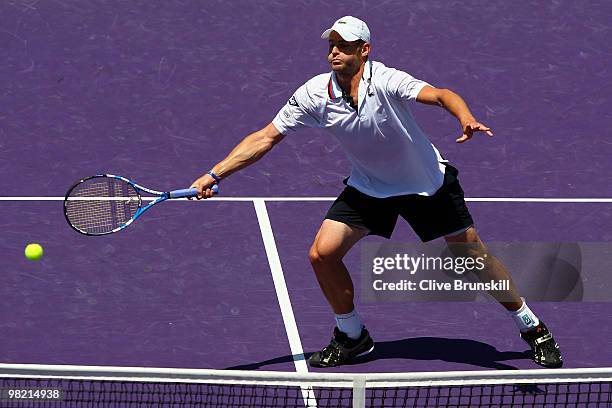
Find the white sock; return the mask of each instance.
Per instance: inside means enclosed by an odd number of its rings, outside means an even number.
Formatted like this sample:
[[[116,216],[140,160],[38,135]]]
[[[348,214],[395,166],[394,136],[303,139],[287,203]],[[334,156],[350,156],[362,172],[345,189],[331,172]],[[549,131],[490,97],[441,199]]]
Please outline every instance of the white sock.
[[[520,331],[523,332],[527,331],[536,327],[539,325],[539,319],[535,315],[529,308],[522,297],[523,302],[522,306],[516,311],[511,312],[512,317]]]
[[[336,314],[335,316],[336,324],[339,330],[347,334],[348,337],[352,339],[356,339],[360,337],[363,326],[364,327],[360,318],[354,308],[350,313],[344,314]]]

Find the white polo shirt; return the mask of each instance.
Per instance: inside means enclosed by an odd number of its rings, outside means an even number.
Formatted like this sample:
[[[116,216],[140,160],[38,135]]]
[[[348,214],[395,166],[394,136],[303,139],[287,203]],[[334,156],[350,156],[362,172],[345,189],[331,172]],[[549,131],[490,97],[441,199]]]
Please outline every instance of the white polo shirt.
[[[386,66],[378,62],[367,62],[358,92],[358,110],[353,109],[342,97],[342,93],[334,72],[322,74],[314,77],[299,88],[271,122],[284,135],[304,127],[325,129],[334,135],[343,148],[353,167],[347,184],[368,195],[381,198],[408,194],[431,195],[437,191],[443,183],[445,166],[440,154],[414,120],[408,105],[428,83],[417,79],[406,73]],[[370,74],[372,83],[368,86]]]

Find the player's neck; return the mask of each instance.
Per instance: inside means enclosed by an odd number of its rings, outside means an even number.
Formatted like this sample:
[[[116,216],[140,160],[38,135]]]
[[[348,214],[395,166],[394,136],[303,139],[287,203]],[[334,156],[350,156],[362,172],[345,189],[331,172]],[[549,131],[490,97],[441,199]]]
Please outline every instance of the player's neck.
[[[358,89],[360,80],[362,78],[365,66],[365,63],[362,63],[359,68],[355,73],[351,73],[347,74],[346,73],[336,72],[336,78],[339,85],[344,91],[351,94],[353,90]]]

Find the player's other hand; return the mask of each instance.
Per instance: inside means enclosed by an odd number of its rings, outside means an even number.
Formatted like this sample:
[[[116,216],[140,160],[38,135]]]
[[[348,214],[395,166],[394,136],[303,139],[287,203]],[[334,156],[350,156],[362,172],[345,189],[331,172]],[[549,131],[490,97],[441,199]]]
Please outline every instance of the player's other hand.
[[[464,121],[461,124],[463,132],[462,136],[455,140],[458,143],[462,143],[470,139],[474,132],[485,132],[488,136],[492,137],[493,133],[491,129],[485,125],[474,120],[470,120]]]
[[[205,199],[213,197],[216,193],[212,190],[212,186],[217,182],[209,174],[205,174],[196,180],[191,184],[190,188],[197,188],[198,192],[197,199]]]

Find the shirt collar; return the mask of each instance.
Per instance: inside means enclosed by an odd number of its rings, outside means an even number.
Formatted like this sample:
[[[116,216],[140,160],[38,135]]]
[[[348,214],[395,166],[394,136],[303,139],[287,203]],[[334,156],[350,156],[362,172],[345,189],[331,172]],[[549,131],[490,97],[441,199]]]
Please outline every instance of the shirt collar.
[[[327,90],[328,95],[330,99],[334,99],[342,97],[342,90],[339,85],[337,81],[335,72],[333,70],[331,73],[330,79],[328,83]],[[364,71],[361,80],[367,83],[367,79],[370,78],[371,67],[372,63],[369,59],[365,64]]]
[[[362,77],[362,81],[367,82],[367,81],[370,77],[371,73],[372,60],[368,59],[365,64],[364,71]]]
[[[328,85],[327,89],[329,98],[332,99],[340,98],[342,95],[342,90],[339,85],[337,81],[335,72],[332,71]]]

